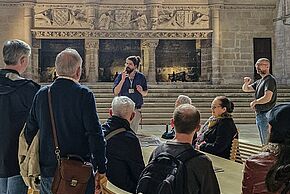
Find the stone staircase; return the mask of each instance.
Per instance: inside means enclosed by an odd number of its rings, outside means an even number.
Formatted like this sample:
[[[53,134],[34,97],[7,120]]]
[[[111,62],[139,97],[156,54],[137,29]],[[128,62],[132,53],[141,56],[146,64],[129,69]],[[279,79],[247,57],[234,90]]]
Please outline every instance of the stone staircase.
[[[192,100],[193,105],[200,109],[202,121],[203,124],[211,114],[210,106],[213,99],[217,96],[224,95],[230,98],[235,103],[235,109],[233,115],[234,119],[237,124],[255,124],[255,113],[250,109],[249,104],[253,99],[254,93],[244,93],[241,89],[241,85],[212,85],[205,83],[200,83],[196,82],[192,83],[184,82],[176,82],[172,83],[149,84],[149,94],[144,99],[144,105],[142,109],[142,117],[143,115],[142,123],[147,124],[158,125],[169,124],[174,108],[174,103],[178,95],[183,94],[188,95]],[[95,95],[97,105],[97,109],[101,122],[104,122],[109,116],[108,110],[110,107],[111,102],[114,96],[112,90],[113,83],[104,82],[100,82],[95,84],[85,84],[91,89],[92,89]],[[285,102],[290,102],[290,86],[278,86],[278,103]]]

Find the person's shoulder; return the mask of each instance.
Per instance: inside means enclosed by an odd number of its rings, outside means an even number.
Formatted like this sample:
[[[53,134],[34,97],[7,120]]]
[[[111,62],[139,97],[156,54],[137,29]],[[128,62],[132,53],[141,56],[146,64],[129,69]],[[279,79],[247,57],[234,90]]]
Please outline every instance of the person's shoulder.
[[[42,87],[40,85],[32,80],[28,79],[26,79],[27,81],[27,85],[26,83],[27,87],[29,87],[33,89],[38,90]]]
[[[250,156],[246,161],[247,162],[245,162],[248,167],[253,168],[260,166],[265,166],[272,165],[276,159],[276,157],[273,153],[267,152],[261,152],[261,153]]]

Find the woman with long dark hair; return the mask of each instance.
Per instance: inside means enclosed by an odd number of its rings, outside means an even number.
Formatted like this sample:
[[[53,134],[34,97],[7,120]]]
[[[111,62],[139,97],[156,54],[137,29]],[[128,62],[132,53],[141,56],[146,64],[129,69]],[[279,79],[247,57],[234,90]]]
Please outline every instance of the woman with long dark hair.
[[[269,116],[269,143],[263,148],[263,152],[259,154],[252,156],[247,160],[245,165],[243,183],[242,190],[244,194],[277,194],[282,192],[284,194],[290,194],[289,188],[286,188],[287,184],[289,187],[290,172],[285,167],[290,164],[290,104],[281,104],[276,106],[270,111]]]

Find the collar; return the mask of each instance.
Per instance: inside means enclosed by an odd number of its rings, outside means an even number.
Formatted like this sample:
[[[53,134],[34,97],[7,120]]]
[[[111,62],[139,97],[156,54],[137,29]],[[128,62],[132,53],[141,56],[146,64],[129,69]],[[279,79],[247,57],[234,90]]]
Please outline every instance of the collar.
[[[67,79],[72,81],[78,84],[80,83],[75,79],[71,77],[65,76],[58,76],[57,79],[61,79],[59,78],[63,79]]]
[[[4,68],[6,69],[0,69],[3,71],[7,71],[7,73],[13,73],[18,75],[19,77],[20,75],[21,74],[17,71],[12,69]]]

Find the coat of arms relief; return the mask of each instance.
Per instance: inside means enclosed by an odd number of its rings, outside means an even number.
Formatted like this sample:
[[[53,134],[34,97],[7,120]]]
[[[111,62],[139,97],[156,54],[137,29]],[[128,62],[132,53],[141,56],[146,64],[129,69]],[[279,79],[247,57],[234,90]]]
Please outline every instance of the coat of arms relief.
[[[93,19],[88,19],[85,8],[81,7],[50,7],[36,6],[34,10],[34,23],[36,28],[40,27],[57,28],[94,28],[94,21],[90,21]]]

